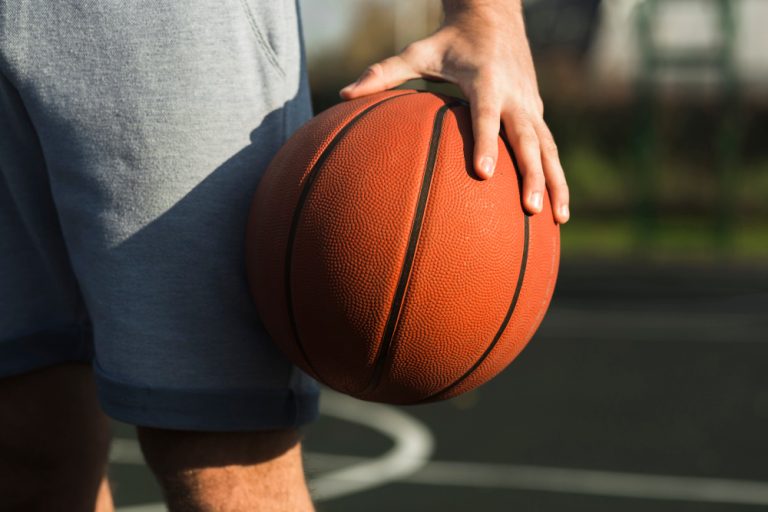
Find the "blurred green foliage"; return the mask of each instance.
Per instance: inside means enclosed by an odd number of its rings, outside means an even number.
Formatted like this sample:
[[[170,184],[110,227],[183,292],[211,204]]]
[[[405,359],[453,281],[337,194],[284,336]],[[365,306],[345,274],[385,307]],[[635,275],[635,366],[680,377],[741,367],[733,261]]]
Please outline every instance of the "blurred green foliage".
[[[567,172],[568,181],[572,199],[577,210],[580,203],[587,205],[589,209],[617,212],[626,208],[631,199],[630,186],[626,172],[622,173],[620,169],[627,169],[630,164],[611,158],[594,146],[585,144],[566,144],[560,151],[561,161]]]
[[[730,243],[723,248],[716,240],[708,223],[697,217],[666,217],[658,224],[653,237],[640,245],[634,235],[635,227],[631,217],[606,215],[600,218],[585,216],[573,215],[571,222],[561,228],[562,259],[592,259],[613,258],[660,261],[722,262],[738,262],[764,264],[768,259],[768,225],[764,222],[740,222],[735,226]]]

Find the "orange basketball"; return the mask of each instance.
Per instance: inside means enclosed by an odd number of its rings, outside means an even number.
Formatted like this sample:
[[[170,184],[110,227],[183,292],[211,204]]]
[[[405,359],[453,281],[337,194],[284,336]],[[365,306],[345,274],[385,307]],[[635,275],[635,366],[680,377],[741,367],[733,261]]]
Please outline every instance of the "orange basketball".
[[[264,325],[281,349],[297,366],[332,388],[365,400],[407,404],[445,399],[477,387],[499,373],[520,353],[539,325],[547,309],[555,284],[559,258],[559,230],[546,200],[542,214],[524,215],[520,198],[520,178],[505,142],[499,137],[499,158],[494,177],[482,182],[472,172],[472,133],[469,107],[461,100],[425,92],[397,90],[342,103],[320,114],[296,132],[274,158],[258,186],[250,215],[247,237],[247,261],[251,290]]]

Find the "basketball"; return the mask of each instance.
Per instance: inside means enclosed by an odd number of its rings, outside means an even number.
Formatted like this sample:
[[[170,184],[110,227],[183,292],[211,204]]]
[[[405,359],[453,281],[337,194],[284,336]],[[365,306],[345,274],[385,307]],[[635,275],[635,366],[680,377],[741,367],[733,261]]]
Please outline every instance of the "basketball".
[[[248,279],[259,316],[275,343],[296,365],[327,386],[360,399],[399,404],[413,404],[450,398],[483,384],[503,370],[525,347],[544,317],[554,289],[559,261],[559,230],[546,197],[542,213],[530,217],[523,211],[520,194],[521,180],[506,140],[499,136],[499,159],[492,179],[478,180],[472,166],[473,137],[469,106],[461,100],[427,92],[395,90],[339,104],[319,114],[297,131],[276,155],[258,185],[250,213],[246,238]]]

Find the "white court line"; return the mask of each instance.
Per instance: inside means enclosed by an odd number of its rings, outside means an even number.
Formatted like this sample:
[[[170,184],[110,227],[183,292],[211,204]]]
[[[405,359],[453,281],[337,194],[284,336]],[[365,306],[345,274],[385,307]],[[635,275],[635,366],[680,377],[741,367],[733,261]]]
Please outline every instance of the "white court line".
[[[768,506],[768,482],[714,478],[644,474],[636,473],[519,465],[432,461],[398,483],[427,485],[525,490],[627,498],[716,503],[762,506]],[[359,456],[339,455],[310,452],[306,454],[308,464],[319,470],[331,470],[341,467],[348,467],[370,460]],[[136,507],[122,508],[119,512],[163,512],[162,504]]]
[[[392,439],[393,447],[383,455],[373,458],[357,458],[345,467],[327,472],[311,480],[309,484],[314,501],[322,501],[355,493],[407,478],[425,465],[433,451],[433,438],[428,428],[417,420],[392,406],[360,401],[335,392],[324,390],[321,400],[321,414],[368,427]],[[114,439],[110,455],[111,462],[127,464],[144,464],[137,440]],[[143,505],[119,508],[117,512],[163,512],[167,509],[161,502]]]
[[[400,483],[445,486],[526,490],[631,498],[738,504],[743,505],[768,505],[768,482],[714,478],[665,475],[536,466],[437,461],[433,461]],[[352,464],[358,457],[317,453],[307,453],[307,459],[316,467],[320,469]]]
[[[433,438],[428,428],[417,420],[392,406],[360,401],[338,393],[325,391],[321,401],[322,413],[329,416],[362,425],[391,438],[394,442],[394,446],[382,456],[370,459],[364,459],[359,462],[337,470],[330,471],[315,478],[309,484],[313,498],[317,501],[325,500],[359,492],[405,478],[413,474],[426,464],[433,451]]]
[[[433,462],[407,481],[412,483],[426,484],[518,489],[617,497],[753,505],[768,505],[768,483],[764,482],[713,478],[663,475],[519,465],[485,464],[454,462]]]
[[[308,465],[325,472],[309,482],[315,501],[322,501],[362,491],[396,481],[409,484],[526,490],[631,498],[768,506],[768,482],[713,478],[636,473],[536,466],[437,461],[428,462],[433,446],[432,436],[425,426],[394,407],[360,401],[330,391],[323,396],[322,414],[369,427],[394,439],[394,448],[380,457],[372,458],[315,453],[306,453]],[[113,462],[127,464],[143,464],[138,442],[127,439],[114,439],[110,458]],[[165,512],[164,504],[152,504],[120,508],[118,512]]]
[[[123,507],[117,508],[115,512],[167,512],[167,509],[163,503],[151,503],[151,504]]]

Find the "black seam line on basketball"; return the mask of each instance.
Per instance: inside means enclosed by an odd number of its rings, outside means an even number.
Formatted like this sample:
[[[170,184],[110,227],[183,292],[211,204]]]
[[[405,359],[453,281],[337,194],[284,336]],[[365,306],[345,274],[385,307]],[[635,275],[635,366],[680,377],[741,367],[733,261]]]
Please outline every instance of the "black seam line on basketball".
[[[495,336],[484,352],[474,364],[460,377],[450,385],[420,401],[425,402],[449,391],[461,383],[479,367],[490,354],[498,342],[505,331],[513,315],[522,287],[526,270],[529,250],[529,215],[524,214],[524,243],[523,252],[520,269],[516,286],[509,308]]]
[[[307,174],[305,181],[299,196],[289,230],[286,252],[284,283],[287,309],[291,328],[295,341],[303,358],[316,377],[320,380],[320,374],[311,362],[300,339],[293,306],[293,295],[291,289],[291,273],[294,243],[301,215],[308,196],[325,162],[343,136],[361,119],[377,107],[391,100],[405,96],[416,94],[418,92],[411,92],[388,97],[367,107],[344,125],[329,143],[320,155],[315,163]]]
[[[458,103],[452,102],[444,105],[438,109],[434,120],[427,160],[409,236],[406,251],[385,327],[374,364],[372,376],[368,386],[363,393],[370,393],[377,387],[380,381],[384,365],[388,357],[395,333],[401,315],[404,298],[406,294],[416,250],[420,235],[432,181],[444,116],[447,111]]]

